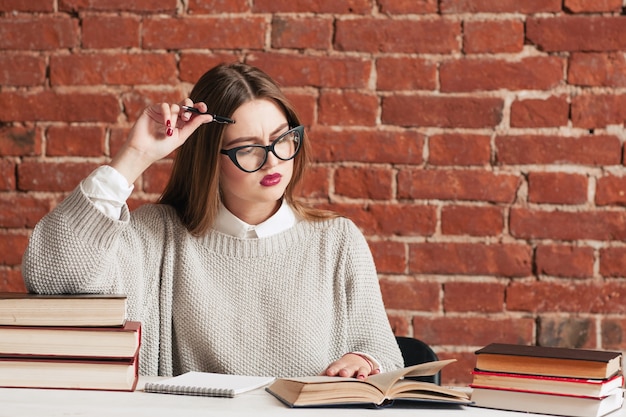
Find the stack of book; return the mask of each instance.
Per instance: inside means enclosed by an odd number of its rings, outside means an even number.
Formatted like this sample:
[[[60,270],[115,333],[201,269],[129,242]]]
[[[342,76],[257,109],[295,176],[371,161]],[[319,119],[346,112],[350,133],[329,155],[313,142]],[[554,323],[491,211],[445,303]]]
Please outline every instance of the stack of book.
[[[491,408],[544,414],[587,417],[598,417],[603,416],[622,407],[624,378],[622,372],[622,356],[620,352],[504,344],[494,343],[476,351],[476,367],[473,372],[472,393],[471,398],[475,406]]]
[[[134,391],[138,378],[138,357],[141,338],[141,323],[126,319],[126,297],[121,295],[40,295],[21,293],[0,293],[0,387],[112,390]]]

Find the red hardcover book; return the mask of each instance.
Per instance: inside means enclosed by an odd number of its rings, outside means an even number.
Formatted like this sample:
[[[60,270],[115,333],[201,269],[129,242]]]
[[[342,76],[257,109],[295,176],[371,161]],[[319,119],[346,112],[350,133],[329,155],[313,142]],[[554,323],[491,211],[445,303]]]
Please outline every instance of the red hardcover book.
[[[623,375],[619,374],[607,379],[589,379],[571,378],[518,374],[502,373],[473,370],[473,382],[469,385],[473,388],[485,388],[514,390],[528,392],[595,397],[603,397],[608,395],[617,389],[622,387],[624,383],[624,379]]]
[[[132,358],[137,352],[141,339],[141,323],[134,321],[126,321],[123,327],[60,327],[48,326],[44,327],[30,326],[0,326],[0,356],[15,355],[28,355],[54,357],[89,357],[112,358]]]

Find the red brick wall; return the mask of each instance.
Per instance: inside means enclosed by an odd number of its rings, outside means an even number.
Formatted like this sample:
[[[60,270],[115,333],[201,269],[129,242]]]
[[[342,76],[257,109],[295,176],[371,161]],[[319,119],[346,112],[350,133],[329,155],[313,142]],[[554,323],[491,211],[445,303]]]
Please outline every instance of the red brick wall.
[[[0,0],[0,290],[24,290],[19,267],[30,229],[94,167],[107,161],[119,148],[138,113],[151,101],[180,101],[203,71],[221,61],[244,60],[262,68],[279,81],[299,109],[314,142],[315,158],[305,195],[309,200],[349,216],[364,230],[374,252],[389,317],[397,334],[418,336],[431,344],[441,356],[460,359],[444,372],[444,383],[468,383],[475,349],[493,341],[626,350],[626,180],[624,162],[626,103],[626,19],[623,0],[314,0],[310,1],[274,0],[151,0],[97,2],[85,0]],[[130,207],[155,199],[166,181],[170,160],[153,166],[136,185]]]

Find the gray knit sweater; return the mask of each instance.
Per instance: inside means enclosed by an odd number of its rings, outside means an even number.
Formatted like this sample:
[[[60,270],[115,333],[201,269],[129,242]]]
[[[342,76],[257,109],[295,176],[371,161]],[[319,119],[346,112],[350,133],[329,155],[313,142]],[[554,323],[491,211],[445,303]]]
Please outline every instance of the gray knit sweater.
[[[403,366],[402,359],[386,317],[371,253],[363,236],[352,222],[344,218],[315,222],[302,221],[287,231],[262,239],[240,239],[212,231],[200,238],[189,234],[172,208],[165,205],[145,205],[131,214],[125,206],[120,220],[112,220],[96,209],[79,187],[39,222],[34,231],[23,259],[22,271],[28,290],[39,293],[122,293],[128,295],[128,318],[142,322],[143,332],[139,372],[144,375],[175,375],[191,370],[252,375],[299,376],[319,374],[332,362],[351,350],[366,353],[377,359],[386,371]]]

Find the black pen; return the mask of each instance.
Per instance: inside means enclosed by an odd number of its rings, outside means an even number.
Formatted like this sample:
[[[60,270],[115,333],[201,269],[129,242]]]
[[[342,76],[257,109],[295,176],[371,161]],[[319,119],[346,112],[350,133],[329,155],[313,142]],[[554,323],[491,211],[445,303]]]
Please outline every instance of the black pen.
[[[213,118],[213,121],[218,123],[229,124],[234,124],[235,120],[228,118],[228,117],[211,114]],[[211,113],[204,113],[193,107],[184,105],[180,107],[187,111],[198,114],[209,114]]]

